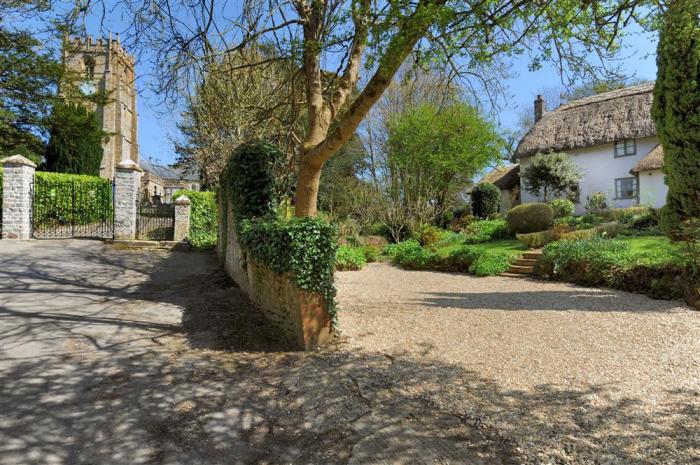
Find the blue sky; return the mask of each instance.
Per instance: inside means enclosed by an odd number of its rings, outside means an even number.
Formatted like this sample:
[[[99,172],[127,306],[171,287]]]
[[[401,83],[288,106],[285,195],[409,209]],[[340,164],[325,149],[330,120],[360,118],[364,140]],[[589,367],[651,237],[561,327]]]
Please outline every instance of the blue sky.
[[[150,70],[147,62],[137,63],[137,85],[139,89],[138,103],[139,121],[139,138],[141,157],[167,164],[173,163],[176,157],[174,152],[172,139],[178,136],[176,124],[179,117],[179,111],[168,108],[160,103],[159,97],[150,91],[148,84]],[[506,91],[505,104],[497,114],[497,122],[502,128],[512,129],[516,126],[521,108],[531,109],[533,99],[542,88],[562,87],[561,78],[552,67],[546,66],[535,72],[529,72],[527,57],[511,62],[514,77],[505,81]],[[654,79],[656,72],[654,53],[656,45],[656,36],[648,34],[637,33],[626,38],[620,58],[615,64],[620,65],[623,72],[628,75],[643,79]],[[88,18],[86,26],[89,33],[98,38],[100,26],[97,17]],[[102,30],[109,28],[116,32],[122,28],[123,24],[118,16],[112,19],[107,18]]]

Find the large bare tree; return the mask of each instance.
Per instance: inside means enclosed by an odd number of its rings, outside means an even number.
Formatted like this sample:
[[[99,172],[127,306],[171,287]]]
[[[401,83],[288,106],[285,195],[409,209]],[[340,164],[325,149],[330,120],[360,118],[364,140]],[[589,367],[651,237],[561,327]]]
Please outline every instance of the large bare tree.
[[[303,216],[315,215],[320,174],[324,163],[348,141],[360,123],[380,97],[405,59],[413,53],[417,62],[448,68],[451,77],[463,79],[478,93],[493,90],[493,70],[501,68],[506,57],[527,53],[531,58],[531,67],[537,68],[547,61],[554,62],[562,75],[570,78],[599,72],[601,63],[616,51],[616,40],[630,21],[646,22],[659,3],[651,0],[267,0],[243,0],[239,3],[222,0],[112,0],[107,9],[103,3],[79,0],[79,10],[90,14],[116,14],[121,8],[123,17],[131,18],[128,37],[133,43],[157,52],[151,53],[160,79],[159,89],[166,93],[184,90],[202,75],[201,70],[219,53],[243,51],[253,43],[276,48],[274,59],[298,59],[305,89],[308,124],[301,145],[301,160],[296,191],[296,215]],[[361,67],[370,70],[371,77],[358,87]],[[267,60],[245,65],[251,67],[264,64]],[[592,55],[603,60],[591,60]]]

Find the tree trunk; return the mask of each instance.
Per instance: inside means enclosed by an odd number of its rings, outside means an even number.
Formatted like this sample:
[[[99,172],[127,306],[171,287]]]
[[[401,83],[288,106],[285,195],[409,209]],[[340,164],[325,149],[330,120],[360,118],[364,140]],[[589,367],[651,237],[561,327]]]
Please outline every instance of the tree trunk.
[[[318,166],[302,158],[302,162],[296,187],[296,196],[295,215],[299,217],[314,216],[317,211],[317,202],[320,180],[321,171],[322,165]]]

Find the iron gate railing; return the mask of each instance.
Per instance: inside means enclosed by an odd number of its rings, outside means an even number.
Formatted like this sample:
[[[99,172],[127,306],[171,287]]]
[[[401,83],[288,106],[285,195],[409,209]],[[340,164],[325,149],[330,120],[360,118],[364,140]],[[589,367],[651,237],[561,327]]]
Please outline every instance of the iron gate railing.
[[[55,180],[39,177],[34,179],[33,194],[32,229],[34,238],[68,238],[73,237],[96,238],[113,238],[114,230],[114,186],[113,182],[95,183],[87,185],[79,181],[61,179]]]
[[[152,240],[173,240],[174,234],[174,212],[175,214],[174,204],[170,204],[146,202],[141,202],[138,209],[137,224],[137,239]]]

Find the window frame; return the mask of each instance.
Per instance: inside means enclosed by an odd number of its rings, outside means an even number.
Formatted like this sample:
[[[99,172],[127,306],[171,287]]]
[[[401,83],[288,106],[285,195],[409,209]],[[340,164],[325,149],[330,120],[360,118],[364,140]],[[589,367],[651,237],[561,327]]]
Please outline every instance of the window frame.
[[[620,158],[637,155],[636,139],[632,138],[627,139],[622,139],[614,141],[614,158]],[[623,146],[621,151],[618,150],[618,144],[622,144]],[[631,146],[631,152],[629,150]]]
[[[633,200],[639,198],[639,182],[638,177],[632,176],[630,177],[615,178],[614,182],[615,194],[615,200]],[[625,180],[632,180],[633,190],[633,195],[629,197],[623,197],[619,195],[622,193],[622,182]],[[618,191],[618,180],[620,183],[620,188]]]

